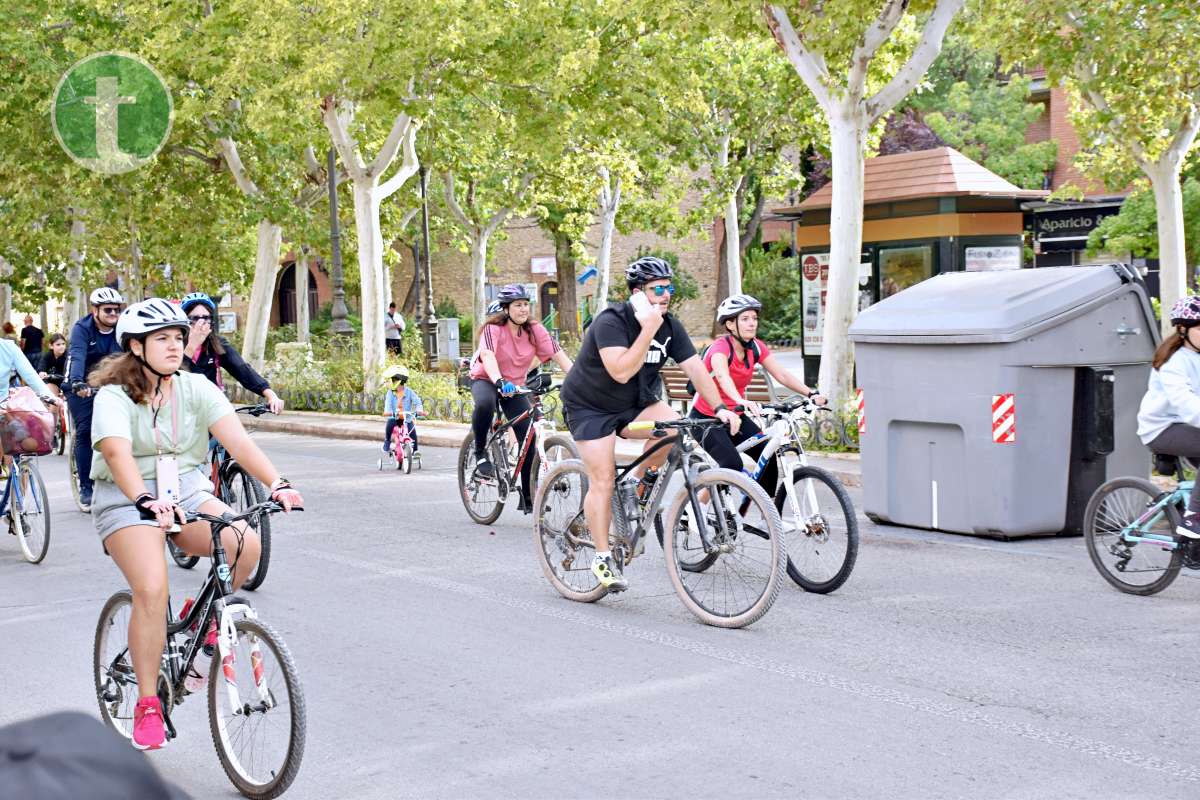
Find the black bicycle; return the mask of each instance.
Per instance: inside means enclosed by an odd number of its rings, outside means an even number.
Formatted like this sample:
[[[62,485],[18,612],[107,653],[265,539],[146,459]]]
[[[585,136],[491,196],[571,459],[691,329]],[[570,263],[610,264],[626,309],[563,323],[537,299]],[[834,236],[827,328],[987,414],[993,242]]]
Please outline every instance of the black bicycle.
[[[773,502],[760,485],[742,473],[715,467],[696,441],[704,427],[724,424],[718,419],[682,419],[665,422],[634,422],[630,430],[653,430],[656,437],[667,437],[672,430],[678,434],[651,447],[632,463],[617,466],[612,503],[613,521],[608,543],[614,559],[624,567],[641,554],[651,525],[662,525],[662,540],[670,581],[685,607],[706,624],[732,628],[748,626],[763,616],[771,607],[779,591],[786,560],[780,516]],[[535,499],[535,547],[543,572],[560,595],[577,601],[594,602],[609,593],[590,569],[596,548],[582,508],[589,483],[583,462],[571,458],[554,466],[540,484]],[[671,450],[653,486],[642,498],[638,498],[636,468],[664,446]],[[673,475],[681,473],[683,481],[666,511],[662,509]]]
[[[305,702],[294,661],[283,639],[241,598],[232,594],[232,566],[236,566],[238,552],[230,565],[221,542],[221,531],[240,521],[251,521],[283,510],[281,505],[267,500],[236,515],[188,514],[187,522],[204,521],[213,526],[211,568],[193,604],[181,619],[175,619],[168,600],[167,637],[156,686],[168,740],[178,736],[170,714],[190,694],[184,682],[214,620],[218,628],[218,643],[210,666],[206,688],[211,736],[222,766],[235,787],[247,798],[274,798],[286,791],[300,768],[306,737]],[[94,680],[102,719],[124,738],[132,738],[134,710],[140,693],[129,652],[128,631],[132,608],[132,593],[126,589],[111,596],[102,609],[94,640]]]
[[[248,473],[228,452],[219,442],[213,439],[210,459],[211,477],[216,497],[226,503],[237,514],[269,499],[270,493],[262,483]],[[252,591],[260,587],[267,574],[271,550],[271,525],[267,515],[262,515],[251,523],[260,536],[261,555],[255,571],[249,577],[242,588]],[[177,565],[185,569],[192,569],[200,559],[179,550],[168,536],[167,545],[172,558]],[[236,412],[258,417],[270,411],[266,403],[235,408]]]
[[[473,521],[485,525],[492,524],[500,516],[509,493],[517,489],[525,458],[532,458],[529,492],[533,496],[537,485],[553,465],[565,459],[579,457],[578,449],[569,435],[559,433],[544,411],[541,399],[559,388],[550,385],[550,376],[541,372],[517,393],[531,396],[531,408],[509,421],[503,422],[498,412],[484,449],[497,472],[494,478],[483,478],[476,473],[476,459],[473,434],[469,433],[460,448],[457,471],[461,498],[465,509]],[[514,426],[527,419],[532,419],[523,441],[518,444],[510,432]]]

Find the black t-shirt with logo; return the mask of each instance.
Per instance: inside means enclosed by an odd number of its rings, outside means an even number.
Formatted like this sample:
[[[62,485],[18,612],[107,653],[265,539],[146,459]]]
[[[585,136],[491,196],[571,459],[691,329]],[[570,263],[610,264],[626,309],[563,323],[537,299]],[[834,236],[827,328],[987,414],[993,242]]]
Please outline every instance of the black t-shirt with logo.
[[[630,304],[626,303],[603,310],[593,321],[587,330],[579,353],[563,384],[561,392],[564,404],[613,413],[645,407],[660,399],[661,385],[659,372],[669,358],[679,364],[697,354],[682,324],[674,316],[667,314],[652,340],[639,373],[623,384],[614,380],[603,364],[599,351],[608,347],[631,347],[640,333],[641,327]]]
[[[40,355],[44,338],[43,330],[31,325],[23,328],[20,335],[25,342],[25,346],[24,351],[27,356]]]

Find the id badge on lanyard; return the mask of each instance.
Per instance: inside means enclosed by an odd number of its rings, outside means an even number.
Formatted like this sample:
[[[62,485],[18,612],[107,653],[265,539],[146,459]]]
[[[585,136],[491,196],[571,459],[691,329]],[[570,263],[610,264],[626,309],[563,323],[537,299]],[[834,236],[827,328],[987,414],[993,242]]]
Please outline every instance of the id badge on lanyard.
[[[174,451],[164,453],[157,424],[154,428],[157,449],[156,468],[156,483],[158,491],[158,499],[173,503],[181,502],[181,490],[177,459]],[[177,442],[178,436],[177,396],[173,396],[171,400],[172,416],[172,438]]]

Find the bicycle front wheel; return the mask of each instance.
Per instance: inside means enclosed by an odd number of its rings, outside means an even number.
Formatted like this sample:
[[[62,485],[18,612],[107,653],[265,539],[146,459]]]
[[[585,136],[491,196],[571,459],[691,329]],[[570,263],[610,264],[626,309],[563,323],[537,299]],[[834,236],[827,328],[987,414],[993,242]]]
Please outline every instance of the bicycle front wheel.
[[[1137,595],[1150,595],[1161,591],[1171,584],[1179,574],[1182,561],[1182,550],[1176,546],[1173,525],[1164,506],[1147,515],[1163,491],[1150,482],[1140,478],[1124,477],[1109,481],[1096,490],[1085,509],[1083,529],[1088,552],[1093,564],[1105,580],[1120,591]],[[1158,539],[1162,544],[1151,541],[1127,541],[1123,533],[1127,530],[1137,536]]]
[[[36,564],[43,560],[48,550],[50,539],[51,522],[48,498],[44,483],[32,459],[24,458],[17,462],[15,480],[18,488],[10,498],[10,513],[21,551],[28,562]]]
[[[221,764],[232,783],[245,796],[256,800],[276,797],[284,793],[296,777],[303,757],[306,735],[306,716],[305,701],[294,662],[289,650],[277,633],[262,621],[242,618],[235,621],[235,640],[232,653],[222,659],[213,658],[208,684],[208,702],[211,734]],[[235,686],[240,706],[235,710],[230,707],[229,684]]]
[[[249,508],[268,499],[269,494],[261,482],[249,475],[240,464],[231,463],[226,467],[222,481],[222,498],[237,515]],[[265,579],[269,566],[271,551],[271,524],[268,514],[259,514],[251,525],[258,532],[261,548],[258,564],[241,588],[248,590],[255,590],[261,586]]]
[[[128,631],[132,613],[132,594],[126,590],[112,595],[102,609],[94,637],[94,683],[102,721],[126,739],[132,738],[133,716],[139,694],[137,682],[129,652]]]
[[[190,555],[177,546],[176,546],[171,537],[167,537],[167,547],[173,561],[180,567],[184,569],[191,569],[199,562],[199,557]]]
[[[405,443],[402,447],[402,457],[403,459],[402,466],[404,474],[411,474],[413,463],[413,453],[411,443]]]
[[[684,606],[705,624],[728,628],[745,627],[760,619],[771,607],[779,591],[785,566],[785,554],[780,517],[771,500],[758,484],[743,474],[726,469],[716,468],[703,471],[693,483],[693,491],[709,490],[709,502],[701,504],[701,519],[691,519],[684,525],[698,529],[688,538],[693,542],[699,537],[701,525],[710,544],[709,554],[717,557],[702,571],[689,570],[683,565],[695,563],[696,554],[682,549],[681,516],[692,506],[687,489],[679,492],[667,513],[664,538],[668,575]]]
[[[775,494],[775,507],[781,514],[787,558],[787,572],[794,582],[806,591],[824,594],[834,591],[847,580],[855,564],[859,545],[859,532],[852,502],[842,484],[827,471],[806,465],[795,470],[792,477],[792,488],[796,505],[795,510],[787,494],[787,486],[781,482]]]
[[[584,514],[584,500],[589,486],[586,471],[582,462],[573,458],[557,463],[539,484],[534,500],[534,537],[537,560],[548,580],[563,597],[580,602],[594,602],[609,593],[591,570],[595,547]]]
[[[73,424],[71,425],[68,437],[67,454],[67,458],[69,469],[69,481],[74,501],[81,513],[88,513],[82,502],[82,497],[80,479],[78,472],[78,468],[75,456],[75,440],[76,432]]]
[[[506,465],[501,461],[493,461],[493,467],[497,472],[497,477],[489,479],[481,479],[475,474],[476,462],[473,435],[469,434],[460,448],[457,470],[460,494],[465,510],[474,522],[484,525],[491,525],[501,514],[505,497],[501,487],[499,472]]]

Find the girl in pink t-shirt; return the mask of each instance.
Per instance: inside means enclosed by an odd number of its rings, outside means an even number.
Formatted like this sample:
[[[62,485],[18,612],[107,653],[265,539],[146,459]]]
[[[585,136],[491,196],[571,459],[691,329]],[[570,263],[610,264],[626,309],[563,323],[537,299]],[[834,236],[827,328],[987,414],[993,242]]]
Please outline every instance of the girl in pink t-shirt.
[[[561,350],[542,324],[531,318],[530,299],[522,284],[508,284],[501,289],[496,299],[500,304],[500,311],[487,318],[478,335],[478,349],[470,370],[471,388],[474,404],[472,420],[476,458],[475,473],[481,478],[495,478],[495,467],[490,462],[485,451],[486,440],[498,408],[502,408],[507,419],[514,419],[530,407],[529,398],[515,393],[525,384],[526,376],[531,369],[553,359],[566,373],[572,366],[570,358]],[[533,508],[529,495],[529,475],[532,459],[527,458],[522,465],[521,484],[521,509],[527,513]],[[523,440],[530,422],[528,418],[513,428],[519,442]]]
[[[760,414],[759,406],[744,396],[759,363],[774,380],[800,394],[807,396],[817,405],[825,405],[826,399],[808,386],[775,358],[764,342],[756,337],[762,305],[756,298],[745,294],[735,294],[722,301],[717,310],[718,322],[727,332],[710,345],[704,356],[705,365],[715,380],[723,403],[731,408],[741,404],[745,409],[737,435],[732,437],[725,426],[714,426],[707,429],[701,441],[703,447],[721,467],[742,471],[742,462],[736,446],[758,435],[760,428],[749,416]],[[757,480],[770,495],[774,495],[778,476],[775,460],[771,459]],[[713,416],[712,409],[704,399],[697,394],[689,415],[694,418]],[[757,461],[766,440],[746,452]]]

